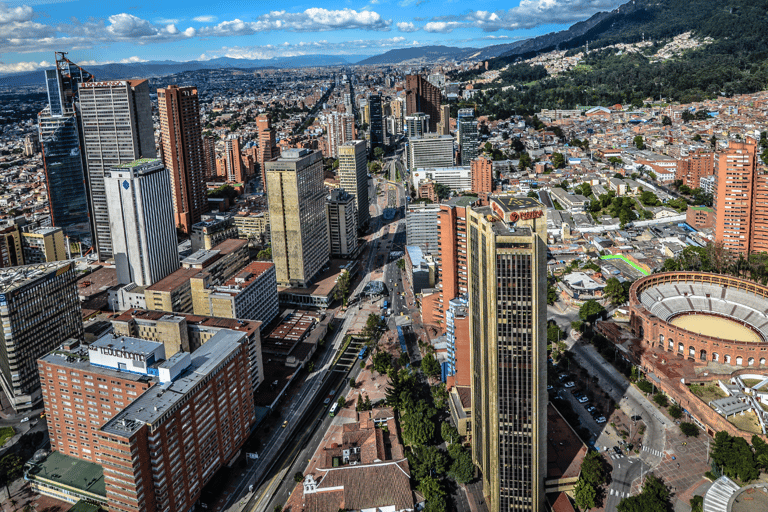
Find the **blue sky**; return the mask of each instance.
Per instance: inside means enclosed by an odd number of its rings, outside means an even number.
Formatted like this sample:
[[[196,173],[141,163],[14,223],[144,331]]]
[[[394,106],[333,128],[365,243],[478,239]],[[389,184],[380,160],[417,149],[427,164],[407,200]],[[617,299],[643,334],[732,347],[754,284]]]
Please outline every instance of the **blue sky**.
[[[311,54],[374,55],[395,48],[440,44],[449,46],[480,47],[509,42],[565,28],[600,11],[610,10],[621,4],[622,0],[477,0],[470,2],[455,0],[367,0],[363,3],[344,0],[326,0],[322,2],[294,3],[271,0],[215,2],[200,0],[131,0],[124,2],[85,0],[0,0],[0,73],[28,71],[49,67],[55,50],[68,51],[70,59],[81,64],[159,60],[206,60],[221,56],[258,59]]]

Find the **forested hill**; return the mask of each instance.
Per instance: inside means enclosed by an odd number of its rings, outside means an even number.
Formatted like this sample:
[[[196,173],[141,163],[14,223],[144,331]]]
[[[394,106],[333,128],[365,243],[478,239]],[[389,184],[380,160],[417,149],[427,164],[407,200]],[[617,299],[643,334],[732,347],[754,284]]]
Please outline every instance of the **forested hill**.
[[[608,105],[633,102],[642,104],[649,97],[663,97],[673,101],[686,102],[697,101],[721,94],[730,95],[754,92],[768,88],[768,0],[635,0],[612,12],[584,34],[559,44],[560,49],[569,49],[568,54],[577,54],[588,41],[590,52],[577,67],[556,77],[544,77],[543,67],[514,63],[531,55],[507,55],[490,60],[490,69],[501,69],[510,64],[497,83],[483,86],[489,90],[481,99],[501,117],[512,112],[531,112],[537,109],[574,107],[578,105]],[[669,59],[658,61],[650,56],[673,37],[689,31],[699,40],[710,36],[714,42]],[[635,43],[644,39],[655,45],[638,54],[605,47],[617,43]],[[498,86],[516,85],[502,92]],[[471,75],[465,74],[454,78],[469,79]]]

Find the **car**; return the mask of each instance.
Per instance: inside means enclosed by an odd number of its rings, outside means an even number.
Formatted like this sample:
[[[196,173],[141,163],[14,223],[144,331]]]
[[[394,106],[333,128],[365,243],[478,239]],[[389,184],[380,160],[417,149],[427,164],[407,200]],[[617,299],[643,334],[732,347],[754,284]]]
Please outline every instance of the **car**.
[[[601,424],[606,422],[606,418],[602,416],[601,416],[595,420],[597,422],[595,423]]]
[[[565,388],[570,388],[575,387],[575,383],[572,381],[568,381],[570,382],[566,382],[564,385]]]
[[[614,446],[613,449],[616,454],[621,455],[622,455],[622,451],[621,450],[618,446]]]
[[[577,399],[579,403],[587,403],[589,401],[587,397],[586,396],[582,396]]]
[[[335,395],[336,391],[335,389],[330,391],[330,395],[331,397]]]
[[[553,386],[551,385],[547,385],[547,391],[549,391],[553,389]]]
[[[642,421],[642,416],[639,415],[635,415],[631,417],[632,422],[633,421]]]
[[[324,405],[328,405],[329,404],[331,399],[329,398],[331,397],[326,397],[323,402]]]
[[[595,406],[591,405],[587,407],[586,406],[586,410],[591,413],[595,411],[596,410]]]
[[[288,424],[288,421],[287,420],[283,422],[282,427],[282,428],[286,428]]]
[[[25,417],[19,421],[22,422],[20,423],[27,422],[29,421],[29,417]]]

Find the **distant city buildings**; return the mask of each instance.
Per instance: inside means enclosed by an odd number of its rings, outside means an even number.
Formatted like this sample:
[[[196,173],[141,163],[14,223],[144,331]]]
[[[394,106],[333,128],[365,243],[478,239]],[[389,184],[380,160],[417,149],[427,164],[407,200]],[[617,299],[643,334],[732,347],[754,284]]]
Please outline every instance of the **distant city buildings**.
[[[405,117],[406,121],[407,137],[423,137],[425,133],[429,133],[429,124],[430,120],[429,116],[420,112],[418,112]]]
[[[198,92],[196,87],[180,87],[172,85],[157,90],[162,146],[163,163],[170,172],[175,225],[187,233],[193,224],[200,221],[201,216],[207,209],[207,204],[205,183],[206,165],[201,132]]]
[[[224,149],[222,158],[217,159],[217,175],[224,178],[227,182],[234,183],[243,183],[246,179],[246,173],[247,169],[243,164],[240,143],[240,139],[236,136],[229,136],[224,141]]]
[[[333,112],[328,116],[327,121],[328,157],[339,158],[339,147],[346,143],[355,140],[356,136],[354,118],[353,114]]]
[[[303,149],[290,149],[284,151],[280,157],[266,164],[267,188],[269,209],[272,257],[276,267],[278,285],[306,287],[321,271],[328,261],[329,255],[325,206],[326,193],[323,183],[322,152]]]

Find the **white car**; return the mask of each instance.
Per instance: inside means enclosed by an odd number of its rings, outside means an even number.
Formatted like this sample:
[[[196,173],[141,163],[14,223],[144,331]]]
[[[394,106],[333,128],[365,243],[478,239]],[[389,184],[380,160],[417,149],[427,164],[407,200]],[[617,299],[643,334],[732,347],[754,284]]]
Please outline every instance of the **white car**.
[[[20,423],[27,422],[29,421],[29,417],[25,417],[19,421],[22,422]]]
[[[572,381],[568,381],[570,382],[566,382],[564,385],[565,388],[571,388],[575,387],[575,383]]]
[[[589,405],[591,406],[586,407],[586,410],[591,413],[595,411],[595,406]]]
[[[606,418],[602,416],[601,416],[595,420],[597,424],[602,424],[606,422]]]
[[[587,397],[579,397],[578,400],[578,402],[584,404],[582,403],[587,403],[589,401]]]

